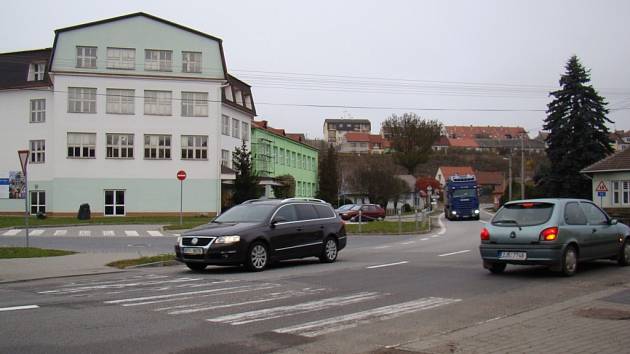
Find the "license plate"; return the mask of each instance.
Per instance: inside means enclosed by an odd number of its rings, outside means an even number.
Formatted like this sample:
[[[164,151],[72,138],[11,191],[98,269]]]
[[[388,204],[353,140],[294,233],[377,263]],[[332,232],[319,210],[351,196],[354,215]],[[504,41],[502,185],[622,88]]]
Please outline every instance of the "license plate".
[[[526,260],[527,258],[527,254],[528,253],[524,252],[500,251],[502,252],[499,252],[499,259],[508,260]]]
[[[183,253],[189,255],[199,255],[203,254],[203,249],[201,248],[183,248]]]

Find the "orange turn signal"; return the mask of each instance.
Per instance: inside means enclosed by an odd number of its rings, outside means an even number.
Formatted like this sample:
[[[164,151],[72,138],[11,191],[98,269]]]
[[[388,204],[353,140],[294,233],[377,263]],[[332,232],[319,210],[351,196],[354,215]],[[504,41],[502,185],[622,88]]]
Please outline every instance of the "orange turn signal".
[[[540,240],[543,241],[553,241],[557,239],[558,233],[558,227],[549,227],[551,228],[544,229],[540,234]]]

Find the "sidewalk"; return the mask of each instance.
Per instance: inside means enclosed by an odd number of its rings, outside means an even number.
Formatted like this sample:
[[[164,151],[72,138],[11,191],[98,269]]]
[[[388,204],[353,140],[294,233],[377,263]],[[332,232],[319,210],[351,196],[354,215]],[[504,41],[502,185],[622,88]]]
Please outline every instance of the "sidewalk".
[[[447,333],[441,334],[404,344],[395,348],[400,353],[406,352],[427,354],[432,353],[557,353],[630,353],[630,283],[623,285],[534,310],[502,318],[494,319],[466,328]]]
[[[79,253],[73,255],[54,257],[30,258],[0,259],[0,283],[59,277],[83,275],[121,272],[125,270],[104,266],[110,262],[123,259],[138,258],[138,253]]]

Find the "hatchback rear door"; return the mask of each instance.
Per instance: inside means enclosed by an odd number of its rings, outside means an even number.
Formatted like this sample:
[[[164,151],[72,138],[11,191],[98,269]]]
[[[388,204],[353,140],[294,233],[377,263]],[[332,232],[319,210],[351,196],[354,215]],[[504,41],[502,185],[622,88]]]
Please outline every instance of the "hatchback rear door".
[[[554,204],[546,202],[520,202],[516,203],[507,204],[499,210],[492,220],[489,229],[491,243],[516,245],[521,244],[530,244],[539,241],[540,234],[548,223],[553,213],[554,208]]]
[[[598,207],[594,204],[589,202],[580,202],[588,221],[588,229],[585,231],[588,236],[588,244],[592,251],[592,255],[589,251],[590,258],[603,258],[616,255],[618,251],[618,238],[616,226],[610,225],[608,216]]]

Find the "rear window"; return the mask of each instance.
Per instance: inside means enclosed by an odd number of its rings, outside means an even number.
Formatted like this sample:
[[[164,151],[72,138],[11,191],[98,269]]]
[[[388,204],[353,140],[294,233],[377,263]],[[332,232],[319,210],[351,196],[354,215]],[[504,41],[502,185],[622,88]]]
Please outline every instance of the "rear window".
[[[524,202],[522,203],[508,204],[502,207],[497,213],[492,220],[492,225],[501,226],[528,226],[539,225],[547,222],[550,218],[555,204],[538,202]]]

